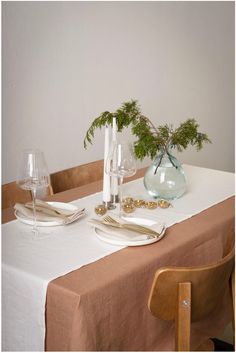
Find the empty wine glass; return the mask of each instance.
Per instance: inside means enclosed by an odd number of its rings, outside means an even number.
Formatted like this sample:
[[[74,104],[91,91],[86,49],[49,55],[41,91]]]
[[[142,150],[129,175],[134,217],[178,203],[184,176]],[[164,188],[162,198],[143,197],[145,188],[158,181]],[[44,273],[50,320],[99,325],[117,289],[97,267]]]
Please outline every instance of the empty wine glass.
[[[122,186],[124,177],[129,177],[133,176],[136,172],[136,164],[131,143],[125,142],[113,142],[106,162],[106,166],[105,170],[107,174],[118,178],[119,194],[119,202],[120,206],[119,213],[120,217],[122,214]]]
[[[31,150],[24,150],[19,161],[17,177],[17,182],[18,186],[22,189],[31,191],[32,196],[33,212],[33,232],[37,235],[39,231],[37,226],[36,211],[35,203],[36,199],[36,191],[48,187],[50,183],[50,178],[46,163],[43,152],[36,149]]]

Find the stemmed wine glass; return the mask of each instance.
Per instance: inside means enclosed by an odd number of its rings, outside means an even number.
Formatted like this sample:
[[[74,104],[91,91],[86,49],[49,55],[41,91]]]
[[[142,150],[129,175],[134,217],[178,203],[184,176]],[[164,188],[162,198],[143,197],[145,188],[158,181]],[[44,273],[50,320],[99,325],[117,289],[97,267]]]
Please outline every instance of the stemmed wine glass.
[[[136,172],[136,164],[131,143],[125,142],[113,142],[107,159],[106,164],[105,170],[107,174],[118,178],[119,194],[119,215],[121,218],[122,212],[122,186],[124,177],[129,177],[133,176]]]
[[[31,191],[32,196],[33,212],[33,227],[32,231],[37,235],[39,232],[37,225],[36,214],[36,191],[48,187],[50,183],[50,178],[46,163],[43,152],[37,149],[32,149],[30,150],[24,150],[19,161],[17,177],[17,182],[18,186],[22,189]]]

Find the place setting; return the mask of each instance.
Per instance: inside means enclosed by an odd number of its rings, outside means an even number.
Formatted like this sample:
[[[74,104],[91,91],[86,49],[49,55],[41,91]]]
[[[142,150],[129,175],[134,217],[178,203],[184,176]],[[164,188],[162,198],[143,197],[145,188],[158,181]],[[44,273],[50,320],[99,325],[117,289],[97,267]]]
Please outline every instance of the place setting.
[[[58,202],[47,202],[36,198],[37,193],[43,194],[50,185],[50,177],[44,155],[42,151],[35,149],[30,149],[28,150],[24,150],[19,161],[17,176],[17,184],[21,189],[30,191],[32,196],[32,202],[22,203],[17,202],[14,207],[14,213],[17,219],[24,224],[32,226],[30,232],[37,236],[42,233],[39,228],[42,227],[51,227],[68,225],[75,222],[85,215],[85,208],[80,209],[76,206],[70,203]]]
[[[151,244],[160,240],[163,238],[166,229],[164,224],[154,222],[150,220],[144,219],[134,219],[133,218],[134,222],[127,222],[113,214],[111,215],[103,217],[101,220],[97,219],[90,219],[88,222],[94,227],[97,237],[101,240],[114,245],[125,246],[139,246]],[[142,226],[142,220],[146,224]]]
[[[46,202],[41,200],[35,199],[36,218],[36,222],[38,227],[49,227],[54,226],[67,225],[72,223],[76,221],[80,218],[85,215],[85,209],[78,209],[78,207],[69,203],[57,202]],[[30,225],[34,225],[33,206],[33,202],[29,202],[24,204],[16,203],[14,207],[15,211],[15,215],[18,220],[26,224]]]

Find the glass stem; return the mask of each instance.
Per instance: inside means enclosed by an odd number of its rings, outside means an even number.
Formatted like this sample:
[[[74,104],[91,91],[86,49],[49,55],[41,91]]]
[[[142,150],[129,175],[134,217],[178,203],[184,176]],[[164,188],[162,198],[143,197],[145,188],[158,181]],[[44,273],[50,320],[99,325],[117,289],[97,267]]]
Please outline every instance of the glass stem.
[[[32,189],[31,192],[32,196],[33,212],[33,231],[36,235],[38,232],[37,224],[36,213],[36,189]]]
[[[119,176],[121,177],[118,177],[119,193],[119,217],[123,216],[122,215],[122,188],[123,180],[123,176]]]

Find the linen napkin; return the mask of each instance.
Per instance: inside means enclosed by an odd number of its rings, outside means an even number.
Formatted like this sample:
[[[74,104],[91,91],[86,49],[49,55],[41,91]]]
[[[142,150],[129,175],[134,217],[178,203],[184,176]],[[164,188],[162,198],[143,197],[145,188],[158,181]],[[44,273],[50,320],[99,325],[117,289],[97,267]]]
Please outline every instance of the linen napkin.
[[[53,215],[49,215],[45,213],[37,211],[36,212],[36,217],[37,221],[50,222],[54,221],[58,223],[59,224],[67,224],[71,223],[70,220],[73,221],[77,220],[80,217],[85,214],[84,211],[85,210],[81,210],[75,218],[71,218],[73,217],[73,214],[70,218],[69,216],[66,218],[66,222],[64,219],[59,216]],[[31,220],[32,218],[33,220],[33,210],[30,209],[24,206],[24,204],[18,203],[16,203],[14,207],[14,209],[22,215]]]
[[[29,219],[33,219],[33,212],[32,210],[25,207],[24,204],[18,203],[16,203],[14,207],[15,210],[21,214]],[[63,219],[61,218],[60,217],[47,215],[41,212],[36,211],[36,217],[38,221],[54,221],[58,222],[63,223]]]
[[[104,232],[104,236],[106,236],[107,235],[110,239],[112,236],[112,239],[117,240],[132,241],[136,242],[137,241],[141,241],[149,239],[149,238],[148,234],[142,234],[132,231],[120,228],[117,228],[105,225],[100,223],[102,221],[99,219],[95,220],[91,219],[87,222],[94,227]],[[160,240],[164,235],[164,223],[158,222],[160,223],[155,223],[154,225],[147,227],[159,233],[160,235],[161,236],[156,239]],[[125,222],[122,219],[121,222]],[[129,224],[135,224],[133,223],[129,222],[131,223]],[[114,219],[116,218],[112,216]]]

